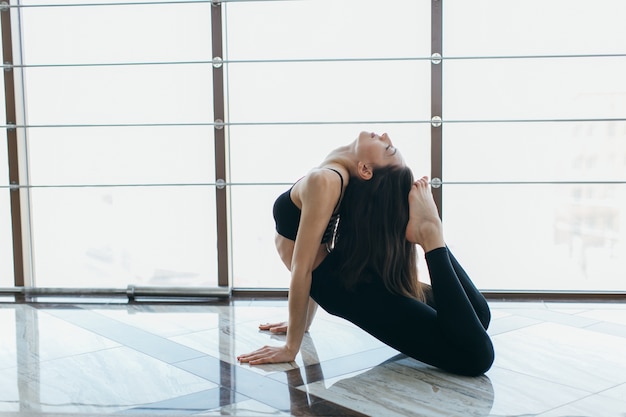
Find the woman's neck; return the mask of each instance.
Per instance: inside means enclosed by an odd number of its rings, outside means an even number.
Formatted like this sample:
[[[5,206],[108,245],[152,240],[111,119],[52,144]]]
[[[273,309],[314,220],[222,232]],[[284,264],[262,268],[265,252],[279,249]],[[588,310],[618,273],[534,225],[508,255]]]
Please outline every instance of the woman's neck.
[[[319,167],[339,167],[345,169],[349,175],[353,175],[356,169],[357,162],[355,156],[353,143],[352,145],[343,146],[336,149],[330,152],[322,162]]]

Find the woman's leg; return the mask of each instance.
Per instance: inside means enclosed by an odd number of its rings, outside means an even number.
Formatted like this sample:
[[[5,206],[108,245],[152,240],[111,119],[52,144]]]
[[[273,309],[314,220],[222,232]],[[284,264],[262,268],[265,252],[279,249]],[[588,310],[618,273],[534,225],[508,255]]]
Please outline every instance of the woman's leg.
[[[448,250],[449,257],[455,272],[463,288],[471,303],[478,318],[481,322],[485,330],[487,330],[490,323],[491,317],[490,309],[486,300],[484,297],[476,287],[460,264],[449,249]]]
[[[365,284],[353,290],[345,290],[337,273],[339,261],[338,256],[333,252],[313,274],[311,295],[327,312],[346,318],[383,342],[405,354],[423,362],[454,373],[473,376],[482,374],[490,368],[494,358],[493,346],[467,295],[457,276],[449,256],[448,248],[443,247],[427,253],[426,259],[430,270],[437,310],[417,300],[389,293],[381,283]]]
[[[465,271],[453,255],[450,250],[448,250],[451,262],[456,274],[477,315],[486,331],[490,323],[491,315],[488,303],[484,297],[475,286]],[[422,285],[426,298],[425,302],[436,310],[436,305],[431,286],[422,282]]]
[[[452,372],[467,375],[479,375],[488,370],[494,361],[493,345],[486,331],[488,319],[482,311],[488,307],[463,270],[450,254],[443,237],[443,228],[425,176],[414,183],[409,194],[409,220],[406,230],[406,239],[423,247],[430,275],[435,309],[426,304],[410,298],[392,294],[386,290],[380,278],[372,283],[364,282],[356,289],[350,291],[342,288],[341,277],[336,275],[341,261],[339,253],[332,253],[313,273],[311,296],[329,312],[346,318],[387,344],[416,359]],[[472,299],[481,313],[482,321],[476,311]]]

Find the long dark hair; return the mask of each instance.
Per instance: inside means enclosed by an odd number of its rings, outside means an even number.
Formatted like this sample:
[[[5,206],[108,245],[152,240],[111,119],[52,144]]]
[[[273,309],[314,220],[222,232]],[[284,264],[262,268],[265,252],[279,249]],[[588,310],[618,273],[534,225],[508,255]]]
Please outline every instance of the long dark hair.
[[[341,205],[341,213],[335,249],[341,258],[340,270],[343,282],[347,288],[353,288],[364,282],[382,281],[388,291],[424,301],[424,295],[417,274],[416,246],[406,240],[406,228],[409,218],[408,195],[414,180],[412,172],[408,167],[391,166],[377,169],[370,180],[351,177]]]

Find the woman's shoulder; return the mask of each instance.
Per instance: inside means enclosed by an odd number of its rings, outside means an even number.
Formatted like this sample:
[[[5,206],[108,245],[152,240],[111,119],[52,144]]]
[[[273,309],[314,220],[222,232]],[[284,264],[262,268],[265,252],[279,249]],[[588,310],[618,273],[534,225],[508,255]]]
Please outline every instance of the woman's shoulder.
[[[319,187],[324,188],[337,184],[345,185],[348,181],[348,177],[347,172],[341,172],[346,170],[332,167],[318,167],[309,171],[303,179],[305,184],[312,187],[319,188]]]
[[[301,197],[305,195],[314,195],[318,197],[328,195],[334,198],[336,197],[338,186],[347,184],[347,179],[345,173],[338,172],[339,170],[334,171],[325,167],[318,167],[310,170],[294,187],[295,193]]]

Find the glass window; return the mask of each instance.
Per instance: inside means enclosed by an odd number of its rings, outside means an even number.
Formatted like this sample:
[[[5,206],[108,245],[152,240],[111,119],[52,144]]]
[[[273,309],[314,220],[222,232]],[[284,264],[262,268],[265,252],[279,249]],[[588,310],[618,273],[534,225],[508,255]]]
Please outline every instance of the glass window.
[[[622,119],[626,108],[626,83],[622,75],[626,69],[624,57],[592,57],[584,55],[623,54],[622,20],[626,15],[626,5],[618,0],[531,2],[508,2],[477,0],[471,2],[449,1],[444,4],[444,56],[466,58],[444,60],[443,102],[444,106],[444,143],[443,165],[444,173],[443,215],[449,242],[472,272],[472,276],[480,288],[499,290],[579,290],[584,291],[625,290],[626,282],[620,273],[626,265],[617,255],[624,250],[626,231],[623,225],[626,212],[621,208],[626,192],[623,182],[626,169],[626,123],[607,119]],[[577,57],[557,58],[553,55],[573,55]],[[518,59],[493,59],[504,56]]]
[[[72,7],[42,7],[39,0],[24,0],[21,8],[29,164],[31,183],[36,285],[47,287],[123,287],[128,284],[180,286],[216,285],[215,169],[212,83],[211,2],[141,1],[126,5],[110,0],[87,6],[80,0],[63,1]],[[626,122],[607,119],[623,119],[626,109],[626,58],[619,56],[592,57],[587,55],[623,54],[623,27],[626,5],[622,0],[569,0],[512,2],[493,0],[445,1],[443,8],[443,112],[443,213],[449,244],[482,290],[625,290],[626,282],[617,273],[624,270],[625,214]],[[387,132],[417,176],[430,175],[431,3],[411,0],[324,0],[316,1],[232,1],[223,3],[227,120],[227,135],[232,266],[235,287],[288,287],[289,276],[274,249],[273,200],[336,147],[351,142],[361,130]],[[0,286],[13,286],[11,231],[6,146],[0,148],[0,241]]]
[[[213,122],[210,3],[170,3],[166,4],[148,4],[23,8],[25,73],[31,179],[33,184],[32,203],[36,284],[45,287],[123,287],[129,284],[178,286],[191,285],[216,285],[216,240],[214,172],[213,127],[205,124]],[[183,184],[177,188],[166,184]]]
[[[430,119],[430,61],[416,59],[430,56],[430,6],[426,3],[394,0],[381,7],[378,1],[275,2],[246,2],[226,4],[228,45],[228,71],[229,119],[234,125],[229,127],[232,212],[233,260],[234,285],[238,287],[288,287],[290,276],[275,251],[272,208],[275,198],[310,169],[318,165],[333,148],[350,143],[363,130],[388,133],[417,175],[428,174],[430,169],[430,124],[420,123]],[[319,62],[282,62],[285,60],[323,60]],[[274,60],[280,62],[248,62]]]
[[[430,63],[425,61],[411,61],[405,62],[386,61],[382,62],[317,63],[261,64],[232,64],[229,69],[230,86],[229,91],[230,117],[233,123],[244,122],[344,122],[364,121],[372,123],[379,121],[404,121],[429,120],[429,90],[428,86]]]
[[[29,128],[31,180],[34,185],[85,185],[140,184],[203,184],[214,181],[215,174],[213,132],[213,126],[160,126],[149,127]]]
[[[157,286],[215,286],[217,281],[215,214],[215,192],[213,187],[188,187],[38,188],[32,190],[34,216],[36,285],[46,287],[93,287],[122,288],[129,284]]]
[[[444,65],[443,101],[444,105],[444,120],[477,120],[578,119],[623,117],[626,100],[626,81],[622,75],[626,72],[626,58],[586,58],[584,59],[470,60],[446,61]]]
[[[626,170],[626,148],[624,144],[626,137],[626,122],[573,122],[571,123],[505,123],[449,124],[444,126],[444,177],[446,182],[496,182],[517,181],[550,182],[623,181]]]
[[[2,132],[3,139],[0,148],[0,188],[0,218],[0,287],[14,287],[13,255],[11,222],[9,181],[6,131]],[[0,91],[0,120],[6,122],[5,92],[3,88]],[[0,55],[2,52],[2,46],[0,41]]]
[[[225,2],[229,60],[306,59],[389,58],[430,57],[430,3],[410,0],[388,0],[383,3],[373,0],[319,0],[315,1],[291,1]]]
[[[449,184],[444,185],[444,220],[449,242],[465,255],[464,260],[473,268],[473,276],[480,288],[505,291],[538,290],[623,291],[626,285],[622,272],[626,265],[621,257],[626,241],[626,210],[621,202],[626,201],[626,187],[623,183],[626,170],[626,122],[578,123],[458,125],[445,126],[444,177]],[[492,184],[499,182],[541,182],[545,184]]]
[[[11,212],[9,184],[7,148],[6,145],[6,133],[5,135],[4,146],[0,146],[0,187],[0,225],[0,287],[14,287],[12,234],[11,223]],[[2,100],[2,110],[4,113],[4,97]]]
[[[324,125],[320,126],[231,126],[231,164],[233,185],[231,189],[232,206],[233,266],[234,285],[238,287],[288,287],[289,275],[277,254],[274,245],[274,225],[272,209],[275,198],[310,169],[319,165],[325,156],[335,147],[349,143],[364,126],[346,125]],[[379,125],[373,124],[366,127],[378,131],[386,130],[403,155],[416,176],[430,175],[430,141],[428,124],[406,125]]]
[[[463,264],[478,287],[485,290],[516,291],[550,290],[559,291],[623,291],[626,287],[624,273],[626,262],[623,256],[626,243],[626,228],[624,228],[626,188],[623,184],[515,185],[464,185],[444,184],[444,219],[448,244]]]
[[[163,0],[161,5],[159,0],[133,1],[126,5],[116,0],[100,0],[96,2],[85,2],[81,0],[64,0],[60,2],[44,2],[48,4],[77,4],[69,7],[26,7],[32,5],[41,5],[41,0],[22,0],[22,17],[25,54],[24,58],[29,65],[42,65],[165,62],[182,62],[211,60],[211,3]],[[162,88],[177,80],[165,78],[160,80]],[[102,6],[85,5],[85,3],[98,4]]]
[[[525,55],[603,54],[623,53],[623,22],[626,17],[626,4],[621,0],[552,0],[548,2],[540,0],[510,1],[493,0],[447,0],[443,3],[444,23],[444,56],[500,56]]]
[[[12,236],[10,210],[10,201],[8,189],[2,189],[0,193],[0,287],[10,287],[14,286],[13,255]],[[4,182],[1,184],[8,184],[8,182]]]

